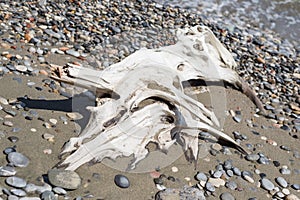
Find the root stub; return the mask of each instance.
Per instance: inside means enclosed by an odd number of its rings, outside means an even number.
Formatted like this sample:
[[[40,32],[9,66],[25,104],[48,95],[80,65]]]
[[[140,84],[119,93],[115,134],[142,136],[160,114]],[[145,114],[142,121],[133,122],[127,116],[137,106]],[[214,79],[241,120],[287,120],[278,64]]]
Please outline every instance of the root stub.
[[[89,123],[79,136],[71,139],[64,147],[62,153],[72,153],[59,164],[69,170],[75,170],[83,164],[93,160],[99,162],[106,158],[115,159],[119,157],[126,157],[133,156],[133,160],[128,163],[128,169],[134,169],[137,163],[144,159],[149,153],[147,147],[148,143],[157,143],[157,148],[169,155],[168,150],[176,143],[181,144],[184,151],[189,150],[191,160],[196,161],[198,157],[198,135],[200,131],[205,131],[216,137],[232,145],[243,153],[248,153],[230,137],[216,128],[219,122],[213,111],[205,107],[200,101],[185,94],[184,88],[189,80],[218,81],[225,81],[240,88],[253,101],[262,109],[260,102],[253,92],[249,92],[250,88],[245,86],[245,84],[235,71],[236,64],[232,56],[222,45],[208,28],[204,26],[196,26],[191,28],[179,29],[177,35],[179,40],[175,45],[163,47],[158,49],[141,49],[123,60],[101,71],[86,68],[81,66],[68,64],[64,69],[53,65],[53,73],[52,78],[82,87],[95,92],[96,96],[115,93],[97,106],[87,108],[91,113]],[[150,171],[162,163],[151,162],[153,166],[149,166]]]

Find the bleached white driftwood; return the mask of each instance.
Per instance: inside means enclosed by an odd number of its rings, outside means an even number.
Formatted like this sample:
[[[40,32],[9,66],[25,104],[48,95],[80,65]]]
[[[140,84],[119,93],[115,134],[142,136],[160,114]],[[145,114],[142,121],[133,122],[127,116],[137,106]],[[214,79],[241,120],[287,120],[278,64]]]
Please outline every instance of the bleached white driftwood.
[[[180,140],[185,150],[191,150],[191,160],[197,160],[198,154],[198,131],[206,131],[218,138],[227,141],[243,152],[245,151],[231,137],[213,127],[219,125],[218,120],[213,112],[205,107],[202,103],[184,94],[182,83],[193,79],[200,79],[206,81],[225,81],[239,88],[244,92],[262,109],[260,102],[253,92],[242,80],[235,71],[236,63],[231,55],[212,33],[210,29],[204,26],[196,26],[191,28],[179,29],[177,34],[178,40],[177,44],[156,49],[142,49],[129,56],[122,61],[100,71],[69,64],[68,66],[62,68],[58,67],[53,68],[54,74],[52,78],[79,86],[95,92],[98,97],[102,94],[110,94],[111,98],[102,99],[100,104],[95,107],[87,107],[91,112],[89,123],[79,136],[70,139],[63,148],[62,154],[73,152],[60,165],[69,170],[75,170],[83,164],[93,160],[99,162],[106,158],[114,159],[120,156],[134,156],[134,161],[129,165],[129,169],[135,168],[136,164],[147,156],[148,152],[146,147],[149,142],[155,142],[161,150],[168,150],[171,145]]]

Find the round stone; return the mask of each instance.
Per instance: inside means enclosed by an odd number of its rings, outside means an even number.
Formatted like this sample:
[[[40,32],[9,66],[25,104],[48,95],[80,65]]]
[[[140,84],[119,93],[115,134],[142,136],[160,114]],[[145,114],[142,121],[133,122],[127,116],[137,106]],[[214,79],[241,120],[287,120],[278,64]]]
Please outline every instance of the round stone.
[[[289,195],[290,193],[290,192],[287,188],[283,188],[285,189],[282,189],[282,193],[286,195]]]
[[[197,181],[207,181],[207,177],[204,173],[200,172],[198,172],[195,177]]]
[[[73,190],[78,188],[81,184],[81,179],[77,173],[73,171],[68,170],[52,169],[48,171],[48,177],[49,181],[52,185],[66,189],[68,189]]]
[[[213,175],[214,178],[220,178],[222,175],[223,174],[222,171],[215,171]]]
[[[275,187],[273,183],[268,179],[267,178],[263,178],[262,180],[261,178],[261,187],[269,191],[273,190]]]
[[[298,184],[292,184],[291,187],[296,190],[300,190],[300,185]]]
[[[54,193],[55,192],[50,191],[46,191],[41,194],[41,199],[44,200],[56,200],[57,198]]]
[[[127,188],[131,185],[130,184],[129,180],[126,176],[119,174],[115,176],[114,181],[117,186],[121,188]]]
[[[16,189],[14,188],[10,190],[11,193],[19,197],[23,197],[26,196],[26,192],[25,191],[21,189]]]
[[[220,197],[221,200],[234,200],[236,199],[232,196],[233,195],[228,192],[225,192],[221,194]]]
[[[26,72],[27,71],[27,67],[24,65],[16,65],[15,67],[17,71],[22,72]]]
[[[16,171],[14,167],[8,166],[1,166],[0,169],[0,177],[5,177],[12,176],[16,174]]]
[[[226,181],[225,187],[230,188],[228,189],[235,190],[237,187],[237,183],[233,181],[228,181],[227,183]]]
[[[278,184],[279,185],[284,188],[286,188],[288,185],[287,181],[282,177],[277,177],[275,180]]]
[[[205,189],[209,191],[210,192],[214,192],[215,191],[215,187],[209,182],[208,181],[205,185]]]
[[[14,176],[10,177],[8,177],[5,182],[6,182],[7,185],[17,188],[21,188],[25,187],[27,183],[24,179]]]
[[[238,176],[241,176],[241,171],[236,167],[234,167],[233,170],[234,174]]]
[[[261,157],[259,155],[255,154],[248,154],[245,158],[247,159],[245,160],[252,161],[256,161]]]
[[[176,173],[177,171],[178,173],[178,168],[174,166],[171,168],[172,172]]]
[[[27,157],[20,153],[16,152],[12,152],[8,154],[8,161],[15,166],[20,167],[27,167],[29,163],[29,159]]]

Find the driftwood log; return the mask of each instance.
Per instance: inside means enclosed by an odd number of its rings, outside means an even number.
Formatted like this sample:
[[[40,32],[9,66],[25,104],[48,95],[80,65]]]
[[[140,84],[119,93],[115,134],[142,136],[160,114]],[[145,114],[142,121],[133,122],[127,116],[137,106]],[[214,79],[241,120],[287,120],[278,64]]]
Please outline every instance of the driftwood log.
[[[58,165],[65,166],[67,170],[75,170],[83,164],[92,161],[100,162],[105,158],[115,159],[120,157],[133,155],[134,159],[129,165],[127,169],[134,169],[137,163],[146,157],[149,152],[146,146],[151,142],[156,143],[160,150],[167,151],[171,145],[180,141],[184,150],[190,150],[191,154],[189,158],[193,161],[197,161],[198,153],[198,135],[200,131],[204,131],[235,146],[240,152],[247,153],[233,139],[218,129],[219,122],[214,113],[198,101],[185,94],[183,90],[183,82],[198,79],[206,81],[224,81],[233,85],[244,93],[263,111],[262,105],[254,93],[235,71],[236,63],[228,50],[221,44],[208,27],[202,26],[197,26],[177,30],[178,42],[174,45],[164,47],[156,49],[143,49],[139,50],[118,63],[112,65],[100,71],[70,64],[64,67],[54,66],[52,78],[56,80],[65,82],[79,86],[95,92],[96,96],[101,97],[105,94],[105,98],[101,98],[96,107],[86,107],[92,114],[86,127],[78,137],[71,138],[63,147],[62,154],[72,153]]]

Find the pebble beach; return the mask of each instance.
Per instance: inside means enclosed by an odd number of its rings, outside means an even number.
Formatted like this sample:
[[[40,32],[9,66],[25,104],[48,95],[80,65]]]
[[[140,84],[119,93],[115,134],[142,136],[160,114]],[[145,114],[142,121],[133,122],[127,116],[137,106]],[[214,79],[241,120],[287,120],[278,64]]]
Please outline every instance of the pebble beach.
[[[176,200],[181,199],[220,199],[224,200],[241,199],[277,199],[298,200],[300,196],[300,148],[299,143],[300,133],[300,87],[300,56],[297,42],[288,42],[271,30],[253,26],[249,24],[242,25],[222,23],[222,16],[218,19],[214,20],[205,16],[205,10],[186,9],[150,1],[96,1],[72,0],[54,1],[0,1],[0,149],[0,199],[18,200],[91,199],[123,200],[138,199]],[[141,48],[156,48],[176,43],[176,29],[195,25],[204,25],[209,27],[216,36],[231,53],[238,64],[237,72],[253,89],[263,104],[267,112],[265,116],[260,115],[254,104],[242,93],[229,87],[224,88],[226,96],[225,108],[220,109],[216,114],[222,123],[222,130],[243,146],[250,154],[244,155],[234,149],[212,141],[209,135],[204,132],[199,133],[200,156],[196,166],[187,162],[183,154],[167,166],[158,166],[149,172],[137,173],[121,171],[102,163],[84,165],[74,172],[54,168],[60,161],[59,155],[64,144],[72,137],[76,137],[88,122],[89,114],[84,107],[96,105],[93,93],[49,78],[52,66],[64,66],[70,64],[81,65],[101,70],[123,59]]]

